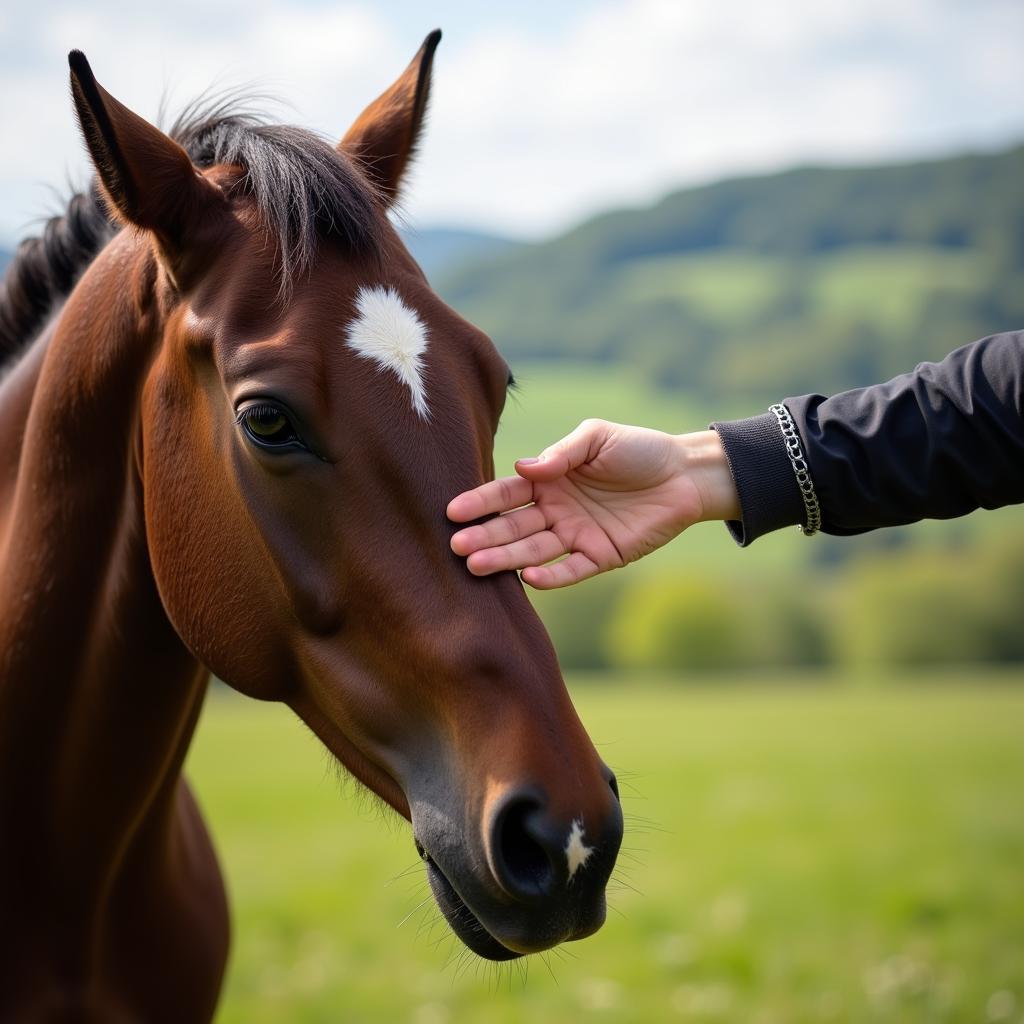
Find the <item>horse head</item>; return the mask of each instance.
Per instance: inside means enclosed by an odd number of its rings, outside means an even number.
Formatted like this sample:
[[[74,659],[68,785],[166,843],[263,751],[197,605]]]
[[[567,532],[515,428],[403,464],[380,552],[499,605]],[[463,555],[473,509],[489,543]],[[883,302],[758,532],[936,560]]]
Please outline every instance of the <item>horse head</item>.
[[[547,636],[514,573],[476,579],[450,551],[445,506],[452,496],[493,476],[492,446],[511,375],[491,341],[436,296],[387,218],[424,124],[436,32],[396,82],[366,109],[336,147],[305,131],[209,113],[164,134],[104,91],[81,53],[71,54],[73,96],[108,208],[129,228],[112,244],[111,266],[127,268],[120,304],[154,342],[140,401],[137,452],[149,559],[167,617],[196,659],[242,694],[289,704],[352,775],[408,819],[438,904],[459,938],[484,958],[507,959],[593,933],[605,919],[605,889],[621,840],[622,818],[614,777],[597,755],[572,706]]]

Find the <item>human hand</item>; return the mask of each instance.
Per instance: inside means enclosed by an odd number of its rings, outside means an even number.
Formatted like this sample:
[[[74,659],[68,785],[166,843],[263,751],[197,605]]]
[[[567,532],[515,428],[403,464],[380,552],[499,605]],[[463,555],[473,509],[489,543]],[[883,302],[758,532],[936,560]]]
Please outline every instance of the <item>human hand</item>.
[[[448,504],[447,517],[459,523],[498,513],[489,521],[460,530],[450,539],[453,552],[467,556],[468,569],[477,576],[521,568],[523,581],[540,590],[562,587],[639,559],[672,539],[689,526],[703,520],[740,518],[738,497],[718,434],[711,430],[681,435],[590,419],[535,458],[516,461],[516,475],[492,481],[457,496]]]

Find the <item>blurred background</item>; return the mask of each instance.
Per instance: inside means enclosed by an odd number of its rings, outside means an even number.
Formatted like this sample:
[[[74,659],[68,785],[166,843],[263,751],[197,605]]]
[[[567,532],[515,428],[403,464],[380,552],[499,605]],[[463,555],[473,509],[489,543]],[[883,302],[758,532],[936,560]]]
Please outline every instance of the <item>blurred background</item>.
[[[0,88],[6,143],[0,151],[0,264],[40,215],[62,208],[62,183],[88,180],[66,87],[66,50],[83,48],[107,89],[153,120],[209,86],[248,84],[282,99],[281,115],[335,136],[402,70],[429,29],[442,26],[429,128],[399,220],[410,246],[442,297],[492,336],[520,380],[496,441],[499,475],[592,415],[680,432],[761,411],[782,396],[873,384],[989,333],[1024,328],[1024,7],[1019,0],[738,3],[695,2],[323,3],[317,0],[118,5],[45,2],[0,10]],[[584,943],[504,972],[462,957],[433,912],[406,827],[365,810],[356,792],[341,793],[320,748],[284,711],[213,691],[189,764],[232,888],[237,933],[220,1021],[551,1021],[572,1013],[616,1021],[1024,1021],[1024,510],[1017,508],[839,540],[784,530],[740,552],[719,525],[700,526],[646,561],[564,592],[537,596],[583,718],[604,755],[626,781],[627,846],[606,929]]]

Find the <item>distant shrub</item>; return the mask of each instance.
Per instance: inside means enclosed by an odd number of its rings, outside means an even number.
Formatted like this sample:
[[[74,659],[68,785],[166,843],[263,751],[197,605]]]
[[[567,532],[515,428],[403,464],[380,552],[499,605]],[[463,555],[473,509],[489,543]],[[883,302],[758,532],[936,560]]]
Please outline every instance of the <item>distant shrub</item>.
[[[886,664],[908,667],[997,660],[1010,657],[1019,631],[1019,608],[1007,609],[993,585],[996,565],[946,552],[916,551],[891,559],[875,559],[853,568],[844,588],[843,613],[838,627],[839,649],[844,662],[861,665]],[[1018,620],[1016,630],[1012,626],[1008,613]]]
[[[742,647],[742,628],[723,588],[708,579],[668,579],[641,581],[627,590],[618,606],[607,637],[609,659],[615,667],[627,669],[689,669],[700,670],[746,666],[748,659]]]
[[[1007,662],[1024,661],[1024,537],[1010,536],[986,544],[972,561],[972,570],[977,580],[975,586],[983,587],[987,595],[988,615],[985,628],[990,660]]]
[[[710,575],[642,579],[625,591],[610,625],[607,642],[610,663],[624,669],[689,670],[699,671],[825,664],[830,656],[827,618],[823,611],[788,586],[735,584]]]
[[[773,580],[748,594],[746,602],[748,627],[753,637],[750,642],[760,665],[786,667],[827,665],[834,659],[834,617],[832,613],[833,597],[832,588],[804,570],[799,577]]]
[[[529,591],[531,601],[541,617],[551,637],[563,668],[571,670],[592,670],[608,668],[607,652],[603,639],[615,610],[623,585],[622,576],[616,573],[606,573],[569,588],[552,591]]]

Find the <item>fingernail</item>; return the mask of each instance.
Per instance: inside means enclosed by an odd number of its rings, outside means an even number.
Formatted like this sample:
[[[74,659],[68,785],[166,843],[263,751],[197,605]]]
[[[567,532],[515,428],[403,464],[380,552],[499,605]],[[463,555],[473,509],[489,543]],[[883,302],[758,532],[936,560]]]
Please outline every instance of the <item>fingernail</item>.
[[[515,461],[517,465],[533,465],[538,463],[542,460],[538,457],[530,457],[526,458],[522,458]]]

